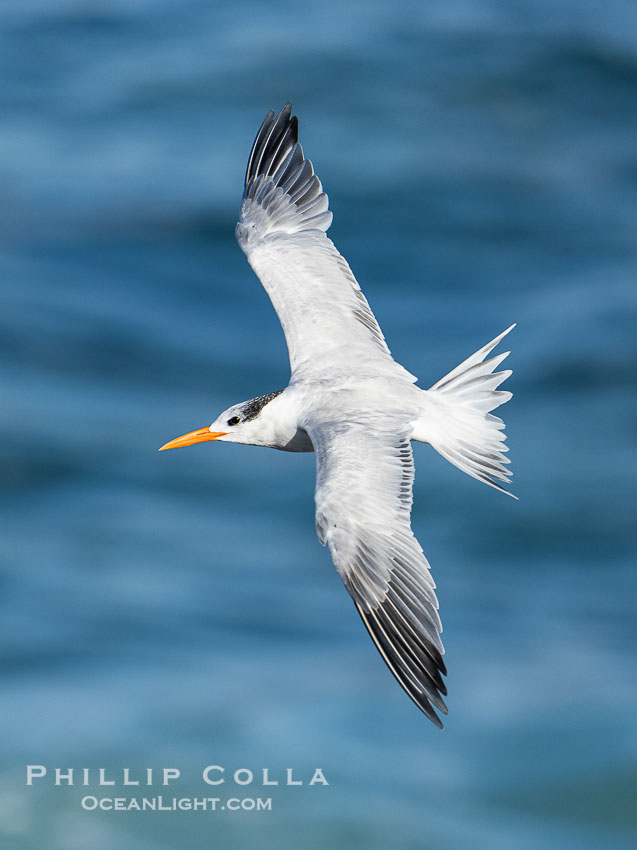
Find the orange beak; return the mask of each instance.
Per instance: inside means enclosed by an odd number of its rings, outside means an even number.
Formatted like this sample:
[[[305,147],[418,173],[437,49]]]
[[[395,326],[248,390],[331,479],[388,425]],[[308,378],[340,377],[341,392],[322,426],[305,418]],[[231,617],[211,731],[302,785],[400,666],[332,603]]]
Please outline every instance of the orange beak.
[[[205,441],[215,440],[220,437],[225,435],[230,432],[212,432],[207,428],[202,428],[183,435],[167,443],[160,448],[159,451],[176,448],[184,447]]]

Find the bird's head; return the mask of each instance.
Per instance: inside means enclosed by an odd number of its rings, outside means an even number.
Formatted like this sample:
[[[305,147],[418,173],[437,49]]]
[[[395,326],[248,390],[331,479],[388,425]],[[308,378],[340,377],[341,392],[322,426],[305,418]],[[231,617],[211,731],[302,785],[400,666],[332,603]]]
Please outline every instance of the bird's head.
[[[163,445],[160,450],[184,447],[210,440],[265,446],[277,446],[275,417],[264,415],[264,410],[271,401],[280,395],[282,391],[277,391],[260,397],[236,404],[223,411],[211,425],[185,434]]]

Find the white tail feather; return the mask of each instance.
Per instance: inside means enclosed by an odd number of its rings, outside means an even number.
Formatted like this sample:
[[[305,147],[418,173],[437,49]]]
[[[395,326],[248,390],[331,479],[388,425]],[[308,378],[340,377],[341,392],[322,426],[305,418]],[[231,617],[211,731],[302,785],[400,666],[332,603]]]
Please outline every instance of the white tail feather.
[[[506,439],[503,420],[489,412],[512,398],[512,393],[496,389],[511,374],[511,370],[494,371],[510,352],[503,353],[486,360],[487,356],[516,325],[512,326],[460,364],[423,394],[423,411],[413,430],[412,439],[430,444],[444,457],[464,472],[509,495],[517,498],[501,485],[510,483],[509,460],[504,455],[508,450],[504,443]]]

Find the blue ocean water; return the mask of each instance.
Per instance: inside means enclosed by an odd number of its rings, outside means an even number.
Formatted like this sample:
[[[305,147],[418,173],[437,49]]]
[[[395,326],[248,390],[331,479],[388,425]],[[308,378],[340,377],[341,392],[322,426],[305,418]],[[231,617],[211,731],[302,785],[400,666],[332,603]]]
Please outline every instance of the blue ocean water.
[[[9,850],[283,847],[430,850],[595,850],[633,847],[637,824],[637,678],[635,674],[637,345],[637,17],[632,0],[554,0],[310,3],[183,0],[5,0],[0,11],[0,190],[0,330],[2,503],[0,657],[0,846]],[[302,142],[329,194],[335,222],[329,233],[354,268],[395,355],[428,386],[511,323],[512,400],[505,408],[518,503],[464,476],[424,446],[418,446],[413,526],[434,569],[445,627],[450,713],[442,734],[426,721],[387,673],[313,530],[313,457],[221,444],[157,454],[158,445],[208,423],[230,403],[286,386],[287,356],[278,320],[233,239],[244,169],[252,139],[266,111],[291,99],[300,118]],[[162,813],[86,812],[79,803],[87,789],[25,784],[25,764],[113,770],[177,767],[183,778],[170,794],[210,796],[200,772],[209,763],[309,778],[320,765],[330,786],[226,787],[220,793],[273,798],[272,812]]]

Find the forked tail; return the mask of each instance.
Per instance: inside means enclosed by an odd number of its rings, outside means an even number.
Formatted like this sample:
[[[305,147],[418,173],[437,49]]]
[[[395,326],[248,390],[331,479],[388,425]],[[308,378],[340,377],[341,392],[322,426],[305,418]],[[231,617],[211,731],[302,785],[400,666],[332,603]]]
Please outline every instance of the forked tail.
[[[494,371],[508,355],[508,351],[488,359],[486,357],[515,325],[513,325],[459,365],[424,393],[423,411],[414,428],[412,439],[429,443],[444,457],[464,472],[515,498],[503,485],[510,483],[511,472],[506,466],[510,462],[504,453],[509,449],[505,446],[504,421],[489,412],[511,399],[512,393],[496,389],[511,374],[511,370]]]

